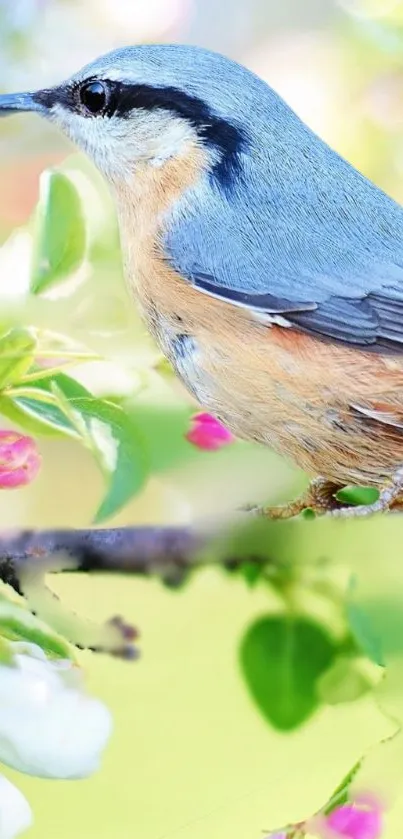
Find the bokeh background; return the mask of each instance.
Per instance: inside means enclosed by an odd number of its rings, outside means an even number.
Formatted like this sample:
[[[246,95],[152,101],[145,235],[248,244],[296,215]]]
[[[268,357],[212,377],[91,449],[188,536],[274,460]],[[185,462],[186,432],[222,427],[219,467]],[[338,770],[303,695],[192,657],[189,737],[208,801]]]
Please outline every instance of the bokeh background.
[[[250,619],[272,608],[267,592],[249,592],[239,580],[231,582],[217,570],[200,573],[184,592],[170,593],[157,582],[64,577],[51,584],[70,606],[99,621],[117,610],[142,627],[144,658],[136,667],[83,655],[89,686],[108,703],[114,715],[116,731],[99,775],[88,781],[70,784],[17,779],[34,806],[36,821],[31,837],[146,839],[257,839],[271,826],[302,817],[319,807],[361,752],[390,731],[372,700],[321,712],[299,732],[285,736],[270,730],[251,705],[238,673],[237,644]],[[315,131],[399,202],[403,196],[403,5],[395,0],[185,0],[0,0],[0,75],[2,92],[43,86],[60,80],[97,55],[118,46],[146,41],[184,41],[220,50],[246,64],[270,83]],[[171,379],[163,388],[152,376],[157,355],[134,311],[128,316],[118,250],[113,261],[91,278],[79,298],[60,299],[43,315],[49,326],[89,337],[90,347],[106,355],[109,363],[88,365],[76,375],[97,392],[134,393],[148,375],[146,397],[165,404],[186,399]],[[298,490],[305,477],[269,453],[249,449],[230,459],[223,451],[213,463],[201,460],[188,469],[151,480],[142,494],[112,523],[187,522],[230,509],[241,500],[236,486],[257,496],[288,497]],[[74,149],[52,128],[31,117],[19,117],[0,124],[0,298],[12,298],[25,289],[30,244],[25,229],[38,197],[39,176],[43,168],[69,160]],[[0,496],[0,526],[88,526],[101,492],[101,479],[88,455],[71,442],[43,441],[43,472],[33,487]],[[354,563],[384,557],[395,585],[400,584],[402,526],[395,523],[369,525],[365,535],[332,540],[332,556],[341,553]],[[89,177],[104,198],[101,210],[93,203],[93,226],[116,234],[109,198],[88,164],[75,157],[67,165]],[[299,559],[326,548],[313,534],[311,543],[293,544],[289,557]],[[400,837],[403,807],[398,804],[389,818],[387,837]]]

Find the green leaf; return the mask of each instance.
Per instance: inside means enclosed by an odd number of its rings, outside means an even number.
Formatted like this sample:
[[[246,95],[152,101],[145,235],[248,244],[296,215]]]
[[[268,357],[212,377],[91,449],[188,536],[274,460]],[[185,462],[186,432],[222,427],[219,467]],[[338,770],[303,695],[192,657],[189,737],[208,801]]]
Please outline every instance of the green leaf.
[[[57,658],[67,658],[71,655],[68,644],[61,636],[57,636],[52,630],[46,631],[38,626],[29,626],[21,620],[21,612],[20,615],[3,617],[0,613],[0,637],[4,638],[10,641],[24,641],[38,645],[45,652],[47,656]]]
[[[36,341],[27,329],[15,328],[6,333],[0,340],[0,391],[18,381],[29,369],[32,365],[34,360],[34,350],[36,345]]]
[[[56,404],[51,400],[38,391],[33,388],[27,391],[30,395],[21,396],[14,398],[13,403],[16,408],[21,410],[24,415],[66,435],[75,437],[79,436],[74,426]]]
[[[349,771],[334,791],[326,805],[322,808],[321,812],[326,815],[333,811],[337,805],[337,807],[341,806],[349,800],[349,791],[351,786],[363,763],[362,757]]]
[[[372,487],[346,487],[336,493],[337,499],[345,504],[352,505],[366,505],[374,503],[379,497],[379,491]]]
[[[38,645],[49,657],[60,658],[72,658],[72,648],[67,641],[38,619],[27,609],[13,604],[3,597],[0,600],[0,638],[9,641],[23,641]]]
[[[31,382],[29,387],[15,387],[10,395],[0,397],[0,412],[25,429],[35,434],[48,434],[79,437],[76,427],[58,405],[52,389],[56,385],[64,395],[66,399],[86,397],[92,397],[88,390],[75,380],[64,374],[59,374],[46,378],[42,378]]]
[[[356,701],[363,696],[371,689],[372,685],[371,681],[367,678],[358,661],[350,657],[338,657],[331,666],[320,678],[318,682],[318,695],[324,704],[334,705]]]
[[[346,605],[347,620],[351,631],[357,643],[369,659],[380,666],[384,666],[384,660],[381,639],[377,633],[370,618],[362,608],[352,601],[348,601]]]
[[[248,629],[242,641],[240,652],[240,660],[242,671],[252,697],[263,715],[274,727],[282,731],[289,731],[301,725],[317,709],[319,702],[316,687],[317,680],[329,667],[335,654],[335,646],[323,628],[306,618],[280,615],[261,618]]]
[[[308,520],[312,520],[316,518],[316,516],[315,511],[311,508],[307,508],[302,511],[302,515],[304,519]]]
[[[7,415],[11,406],[17,413],[16,419],[22,425],[26,418],[63,434],[77,438],[94,454],[108,482],[108,491],[94,519],[98,523],[114,515],[136,495],[143,485],[149,471],[144,440],[135,423],[120,407],[106,401],[94,398],[83,386],[65,374],[59,374],[45,379],[40,379],[28,387],[14,387],[10,401],[0,399],[0,411]]]
[[[59,373],[45,378],[41,378],[36,382],[31,382],[35,388],[52,395],[55,384],[67,399],[80,398],[92,398],[92,394],[83,385],[73,378],[63,373]]]
[[[18,401],[10,397],[1,395],[0,398],[0,414],[6,417],[13,423],[28,433],[35,436],[43,436],[59,438],[65,437],[68,432],[65,428],[55,424],[46,414],[46,408],[43,407],[44,403],[34,401],[32,407],[19,406]]]
[[[243,578],[249,587],[252,588],[257,585],[260,580],[262,576],[264,571],[264,567],[263,563],[255,562],[252,559],[251,561],[243,562],[240,568],[241,574]]]
[[[97,458],[109,483],[107,493],[95,516],[95,523],[99,523],[119,512],[142,488],[148,473],[148,467],[145,444],[134,423],[121,408],[111,403],[93,398],[77,398],[69,400],[69,405],[85,424],[88,435],[88,444]]]
[[[378,596],[374,595],[359,601],[348,601],[346,606],[348,618],[351,630],[357,642],[368,657],[379,666],[383,667],[387,666],[388,661],[391,656],[395,657],[401,655],[403,650],[403,616],[400,592],[398,586],[393,594],[380,592]]]
[[[38,294],[46,290],[57,282],[63,280],[79,267],[84,258],[86,247],[86,232],[80,197],[72,181],[62,172],[47,170],[42,175],[40,181],[40,196],[36,212],[34,231],[34,250],[30,288],[33,293]]]

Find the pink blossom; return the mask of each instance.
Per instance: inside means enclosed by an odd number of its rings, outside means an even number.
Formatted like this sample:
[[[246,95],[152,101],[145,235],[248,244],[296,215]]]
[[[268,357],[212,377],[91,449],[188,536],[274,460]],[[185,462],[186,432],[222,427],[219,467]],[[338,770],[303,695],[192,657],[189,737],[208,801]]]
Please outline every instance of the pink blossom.
[[[186,433],[186,439],[191,443],[200,449],[208,451],[214,451],[233,442],[235,438],[229,430],[218,420],[206,411],[193,416],[190,430]]]
[[[378,839],[382,835],[383,825],[382,810],[376,803],[356,802],[345,804],[336,808],[326,816],[314,817],[308,825],[312,831],[325,839]]]
[[[0,489],[9,489],[16,488],[27,485],[33,481],[38,473],[41,463],[41,457],[38,451],[35,441],[30,437],[22,435],[14,431],[4,430],[0,430]]]

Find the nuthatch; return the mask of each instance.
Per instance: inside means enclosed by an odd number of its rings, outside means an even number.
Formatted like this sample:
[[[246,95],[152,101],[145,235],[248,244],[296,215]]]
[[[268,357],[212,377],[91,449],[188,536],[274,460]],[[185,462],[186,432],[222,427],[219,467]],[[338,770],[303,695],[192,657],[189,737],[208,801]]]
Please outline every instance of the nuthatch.
[[[108,180],[117,206],[127,277],[150,329],[190,392],[243,439],[258,441],[291,458],[311,476],[319,476],[302,499],[271,512],[279,516],[294,515],[306,506],[340,515],[363,515],[399,505],[403,495],[403,210],[397,204],[319,139],[269,86],[245,68],[220,55],[190,46],[154,45],[120,49],[96,60],[64,83],[49,89],[0,97],[2,112],[34,111],[56,123],[90,157]],[[365,507],[342,507],[334,497],[339,488],[356,484],[379,488],[379,500]]]

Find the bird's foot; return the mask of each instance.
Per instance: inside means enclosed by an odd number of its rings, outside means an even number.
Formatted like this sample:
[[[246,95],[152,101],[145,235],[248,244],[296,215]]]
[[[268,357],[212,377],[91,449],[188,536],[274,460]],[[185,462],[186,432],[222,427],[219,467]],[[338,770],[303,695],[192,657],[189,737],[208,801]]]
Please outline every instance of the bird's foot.
[[[348,518],[370,516],[381,512],[385,512],[393,509],[398,510],[403,508],[403,467],[397,469],[388,483],[380,491],[378,500],[367,505],[349,506],[342,507],[328,512],[329,516]]]
[[[297,516],[307,509],[312,509],[316,515],[323,515],[327,513],[338,512],[342,507],[342,503],[338,501],[335,495],[342,487],[327,480],[322,478],[315,478],[310,484],[307,490],[297,499],[287,504],[265,508],[259,507],[252,507],[246,508],[251,512],[268,519],[288,519]]]
[[[336,494],[343,487],[321,478],[313,480],[304,494],[295,500],[287,504],[265,508],[259,507],[250,507],[249,510],[259,516],[270,519],[289,519],[297,516],[307,509],[311,509],[318,516],[325,516],[344,518],[366,517],[391,510],[403,512],[403,466],[394,473],[389,483],[381,489],[378,500],[366,505],[347,505],[337,499]]]

